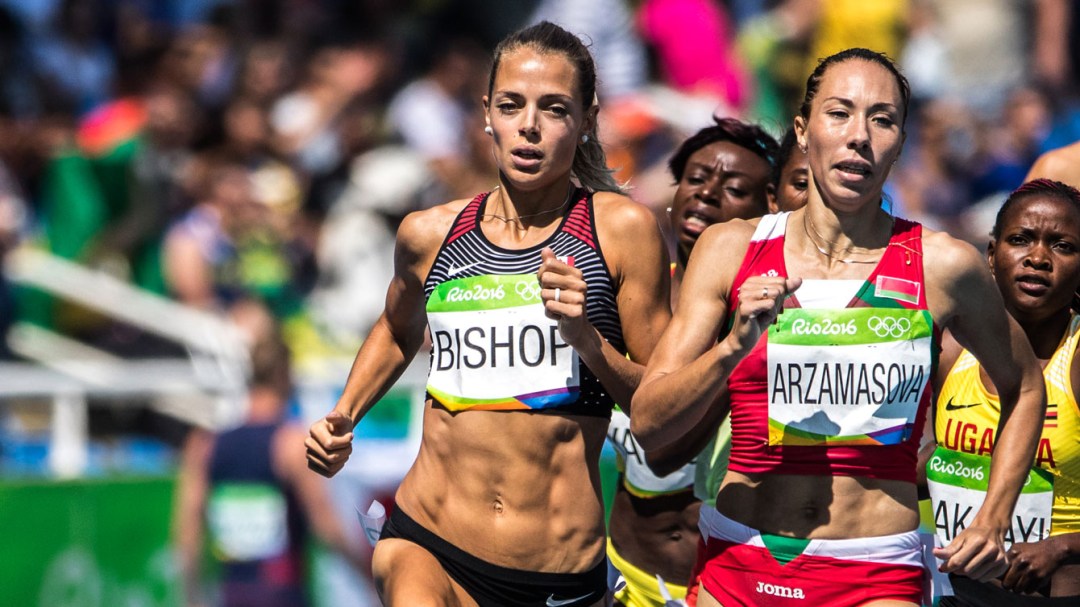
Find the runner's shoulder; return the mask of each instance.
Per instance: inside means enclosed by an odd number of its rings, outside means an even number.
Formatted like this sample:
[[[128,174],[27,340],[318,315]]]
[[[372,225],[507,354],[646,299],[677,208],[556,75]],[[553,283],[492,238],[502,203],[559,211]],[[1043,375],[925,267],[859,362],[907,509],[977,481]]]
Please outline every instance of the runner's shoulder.
[[[711,254],[722,253],[726,255],[733,255],[736,251],[744,253],[761,219],[760,217],[747,220],[741,219],[733,219],[725,222],[714,224],[705,229],[694,246],[694,253],[700,250],[707,251]]]
[[[924,262],[924,267],[928,276],[947,281],[954,281],[958,278],[970,276],[974,273],[978,273],[986,268],[986,262],[981,253],[971,244],[945,233],[924,228],[922,243],[924,260],[933,260],[932,264]]]
[[[410,212],[402,221],[398,229],[397,237],[398,247],[404,252],[421,256],[425,253],[437,249],[445,239],[455,219],[470,201],[470,199],[460,199],[426,209]]]

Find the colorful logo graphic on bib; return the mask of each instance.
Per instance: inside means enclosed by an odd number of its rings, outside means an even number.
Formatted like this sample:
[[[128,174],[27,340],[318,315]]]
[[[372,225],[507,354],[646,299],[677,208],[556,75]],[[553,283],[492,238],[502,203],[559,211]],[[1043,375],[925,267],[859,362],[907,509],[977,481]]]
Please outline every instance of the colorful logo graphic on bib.
[[[898,444],[910,437],[919,405],[930,377],[932,326],[928,312],[919,310],[872,308],[854,308],[841,310],[793,309],[784,311],[769,330],[767,346],[769,434],[770,444],[797,445],[846,444],[857,445]]]
[[[545,315],[536,274],[517,275],[484,275],[448,281],[436,287],[426,305],[432,343],[431,365],[427,390],[438,402],[451,411],[474,410],[539,409],[563,405],[576,401],[580,385],[577,354],[562,338],[556,322]]]
[[[938,446],[928,462],[926,470],[936,537],[942,546],[946,545],[970,524],[985,500],[990,474],[990,457],[958,452]],[[1006,547],[1015,542],[1033,542],[1047,538],[1051,530],[1051,516],[1053,504],[1053,475],[1047,470],[1032,468],[1029,473],[1011,517],[1011,526],[1005,536]]]

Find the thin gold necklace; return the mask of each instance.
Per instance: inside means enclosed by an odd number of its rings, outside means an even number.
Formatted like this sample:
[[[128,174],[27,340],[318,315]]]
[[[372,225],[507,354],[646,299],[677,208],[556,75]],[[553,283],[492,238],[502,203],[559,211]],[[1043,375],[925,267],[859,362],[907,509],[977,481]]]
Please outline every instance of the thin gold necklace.
[[[850,264],[866,264],[877,263],[878,258],[864,260],[852,259],[839,256],[828,251],[815,241],[814,235],[820,240],[835,246],[836,243],[830,241],[822,235],[820,233],[813,224],[808,211],[804,211],[803,219],[804,233],[820,254],[839,263]],[[847,255],[855,252],[853,247],[849,247],[841,253]],[[869,251],[862,253],[855,254],[872,255]],[[893,216],[893,222],[895,222],[895,216]],[[809,224],[809,230],[806,228]],[[810,231],[814,232],[813,236]]]
[[[548,214],[562,210],[569,204],[574,188],[573,183],[570,183],[566,196],[563,202],[556,207],[534,213],[527,214],[514,217],[507,217],[492,213],[485,212],[483,216],[485,218],[489,217],[501,220],[505,223],[515,223],[519,228],[524,229],[522,220]],[[492,194],[502,186],[496,186],[491,192]]]

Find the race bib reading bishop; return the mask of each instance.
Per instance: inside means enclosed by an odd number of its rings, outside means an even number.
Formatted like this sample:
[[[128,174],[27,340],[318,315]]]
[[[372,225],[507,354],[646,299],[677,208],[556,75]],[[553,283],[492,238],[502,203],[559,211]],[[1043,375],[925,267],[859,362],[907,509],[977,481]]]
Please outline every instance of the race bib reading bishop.
[[[990,474],[990,457],[959,452],[938,446],[928,462],[926,470],[936,534],[941,546],[945,546],[969,525],[985,500]],[[1033,542],[1048,538],[1050,533],[1053,502],[1053,475],[1047,470],[1032,468],[1029,473],[1015,506],[1010,527],[1004,538],[1006,549],[1015,542]]]
[[[546,317],[540,293],[541,289],[535,274],[517,275],[485,275],[452,280],[439,284],[428,299],[427,312],[433,348],[427,391],[450,411],[479,410],[543,409],[571,403],[577,399],[580,385],[577,354],[562,338],[555,321]]]
[[[884,308],[806,309],[795,308],[784,311],[769,329],[767,347],[769,445],[887,445],[900,443],[910,437],[921,398],[931,372],[932,325],[928,311]]]

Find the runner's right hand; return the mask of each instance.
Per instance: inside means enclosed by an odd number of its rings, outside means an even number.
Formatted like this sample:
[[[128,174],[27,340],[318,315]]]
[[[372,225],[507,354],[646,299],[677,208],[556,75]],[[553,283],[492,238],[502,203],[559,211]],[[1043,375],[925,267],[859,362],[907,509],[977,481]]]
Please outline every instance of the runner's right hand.
[[[330,412],[325,418],[317,421],[311,426],[308,437],[305,441],[308,468],[328,478],[334,476],[345,464],[352,452],[353,424],[349,417],[335,410]]]
[[[751,276],[739,287],[739,302],[734,314],[734,323],[727,339],[734,340],[733,347],[738,351],[747,352],[756,345],[761,336],[775,320],[782,310],[786,298],[802,285],[802,278],[793,278],[758,276]]]

